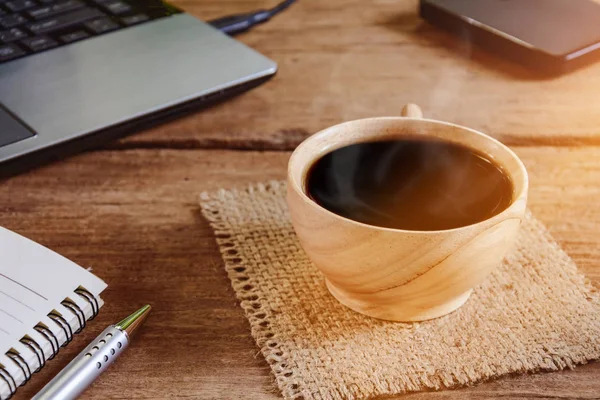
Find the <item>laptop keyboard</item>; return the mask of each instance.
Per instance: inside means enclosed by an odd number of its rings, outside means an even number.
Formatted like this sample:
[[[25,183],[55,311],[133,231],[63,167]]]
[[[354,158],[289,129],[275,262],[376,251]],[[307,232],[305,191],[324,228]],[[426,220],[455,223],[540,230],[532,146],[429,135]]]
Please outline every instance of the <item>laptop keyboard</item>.
[[[177,13],[179,10],[161,1],[153,0],[0,0],[0,64],[9,61],[82,40]]]

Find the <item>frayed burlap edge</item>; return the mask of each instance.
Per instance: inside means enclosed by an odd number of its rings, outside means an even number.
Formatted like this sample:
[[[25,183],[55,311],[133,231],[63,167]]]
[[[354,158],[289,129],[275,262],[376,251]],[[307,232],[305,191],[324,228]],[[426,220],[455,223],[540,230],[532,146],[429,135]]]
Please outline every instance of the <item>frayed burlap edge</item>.
[[[277,311],[275,305],[271,304],[262,291],[252,269],[253,261],[243,257],[239,250],[240,242],[233,239],[236,234],[236,219],[222,214],[224,209],[234,207],[243,196],[243,201],[251,201],[256,194],[274,196],[281,200],[285,195],[285,182],[271,181],[266,183],[258,183],[239,189],[220,190],[211,193],[205,192],[200,195],[200,202],[203,214],[212,227],[224,261],[227,274],[231,281],[237,297],[251,325],[251,332],[262,354],[272,369],[277,385],[286,399],[357,399],[375,396],[399,394],[414,391],[449,388],[470,385],[507,374],[514,373],[545,371],[555,371],[575,366],[600,357],[600,322],[597,317],[590,322],[590,330],[584,340],[588,341],[581,346],[584,350],[573,353],[552,353],[552,348],[541,358],[533,362],[524,362],[520,365],[492,370],[468,371],[461,376],[434,371],[425,378],[416,379],[400,377],[384,383],[370,384],[368,391],[356,385],[333,385],[325,389],[309,387],[320,380],[317,376],[309,385],[304,380],[290,364],[289,360],[291,349],[278,341],[277,327],[274,327],[271,314]],[[580,274],[572,261],[554,240],[540,222],[528,213],[528,217],[539,233],[537,240],[543,241],[564,271],[564,275],[556,279],[566,279],[576,286],[600,316],[600,297],[597,290],[585,276]],[[258,215],[257,218],[269,218],[269,215]],[[589,337],[598,339],[591,343]]]

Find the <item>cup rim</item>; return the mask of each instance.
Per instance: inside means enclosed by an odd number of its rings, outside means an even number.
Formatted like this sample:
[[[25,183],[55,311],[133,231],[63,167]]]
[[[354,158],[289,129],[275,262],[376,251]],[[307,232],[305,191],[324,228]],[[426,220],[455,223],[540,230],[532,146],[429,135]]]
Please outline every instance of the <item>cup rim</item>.
[[[398,116],[388,116],[386,117],[374,117],[351,120],[330,126],[308,137],[297,146],[290,157],[287,170],[288,182],[304,201],[319,209],[334,218],[356,226],[365,227],[381,231],[412,234],[431,234],[450,233],[471,228],[483,224],[491,223],[498,219],[503,219],[506,214],[510,213],[520,199],[526,199],[528,194],[529,180],[527,171],[521,159],[507,146],[498,140],[480,131],[453,123],[433,119]],[[386,227],[364,223],[342,216],[331,211],[314,201],[307,193],[302,182],[298,182],[297,178],[292,170],[297,162],[296,160],[303,148],[316,141],[338,132],[341,128],[359,123],[372,122],[386,120],[425,122],[448,127],[456,128],[471,133],[495,144],[515,162],[522,176],[521,187],[517,187],[510,172],[505,171],[512,180],[514,189],[513,198],[509,206],[502,211],[487,219],[470,224],[449,229],[435,230],[412,230]],[[337,146],[333,144],[302,165],[301,177],[305,176],[304,170],[328,153],[351,144],[378,141],[368,139],[363,141],[359,140]]]

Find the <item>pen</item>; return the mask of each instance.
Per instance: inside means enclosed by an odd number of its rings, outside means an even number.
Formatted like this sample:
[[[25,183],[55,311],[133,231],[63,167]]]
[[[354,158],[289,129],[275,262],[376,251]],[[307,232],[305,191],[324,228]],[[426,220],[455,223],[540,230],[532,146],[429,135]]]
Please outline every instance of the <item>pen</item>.
[[[118,323],[107,328],[93,341],[36,395],[32,400],[67,400],[76,398],[127,348],[132,335],[141,325],[149,314],[151,307],[146,305]]]

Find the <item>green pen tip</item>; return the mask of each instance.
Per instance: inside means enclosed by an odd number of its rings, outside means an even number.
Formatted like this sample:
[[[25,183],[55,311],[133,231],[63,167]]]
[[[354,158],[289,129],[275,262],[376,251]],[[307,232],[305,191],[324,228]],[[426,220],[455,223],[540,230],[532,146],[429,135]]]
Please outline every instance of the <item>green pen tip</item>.
[[[151,305],[146,305],[135,312],[118,323],[116,325],[117,328],[125,332],[130,337],[141,325],[147,317],[151,309]]]

